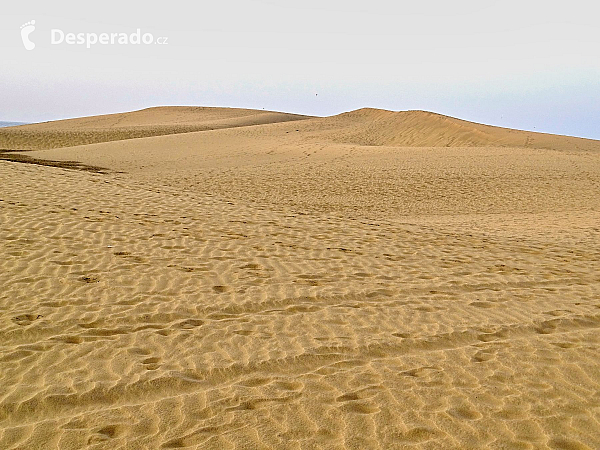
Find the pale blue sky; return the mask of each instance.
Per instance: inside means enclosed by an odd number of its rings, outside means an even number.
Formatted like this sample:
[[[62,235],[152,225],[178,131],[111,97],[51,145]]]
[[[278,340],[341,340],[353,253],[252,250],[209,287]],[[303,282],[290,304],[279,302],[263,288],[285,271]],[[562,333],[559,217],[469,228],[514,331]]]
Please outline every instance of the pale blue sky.
[[[422,109],[495,125],[600,139],[600,7],[589,1],[552,2],[530,1],[447,1],[413,2],[308,0],[300,2],[261,0],[206,2],[96,2],[96,9],[80,2],[34,1],[4,5],[0,23],[0,120],[38,121],[132,110],[155,105],[192,105],[261,108],[316,115],[328,115],[367,106],[395,110]],[[168,38],[168,45],[86,46],[50,44],[50,29],[60,29],[66,32],[133,32],[137,29]],[[37,48],[29,52],[23,48],[19,27],[34,18],[37,27],[30,36]]]

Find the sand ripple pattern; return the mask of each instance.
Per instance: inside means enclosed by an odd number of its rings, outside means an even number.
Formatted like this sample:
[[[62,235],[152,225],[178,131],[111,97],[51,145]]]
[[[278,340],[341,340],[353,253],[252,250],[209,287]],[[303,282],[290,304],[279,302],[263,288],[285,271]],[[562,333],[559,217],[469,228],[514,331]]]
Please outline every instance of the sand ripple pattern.
[[[0,331],[0,448],[114,449],[118,448],[287,449],[515,448],[600,449],[600,213],[592,211],[504,216],[446,216],[374,221],[280,211],[132,179],[123,174],[98,174],[0,161]]]

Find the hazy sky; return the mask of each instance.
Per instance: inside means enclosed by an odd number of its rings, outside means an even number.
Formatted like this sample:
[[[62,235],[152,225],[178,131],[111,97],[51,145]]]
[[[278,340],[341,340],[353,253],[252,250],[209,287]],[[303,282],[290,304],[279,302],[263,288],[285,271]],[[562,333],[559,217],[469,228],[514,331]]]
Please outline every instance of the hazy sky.
[[[191,2],[132,2],[128,1],[68,2],[30,1],[3,3],[0,19],[0,120],[36,121],[125,111],[160,105],[237,106],[326,116],[366,106],[395,110],[424,109],[482,123],[600,139],[600,3],[589,1],[378,1],[278,1],[266,0]],[[51,28],[68,33],[133,33],[138,28],[154,37],[167,37],[167,45],[86,45],[51,44]],[[22,44],[20,25],[35,19],[35,30],[29,35],[36,48],[28,52]]]

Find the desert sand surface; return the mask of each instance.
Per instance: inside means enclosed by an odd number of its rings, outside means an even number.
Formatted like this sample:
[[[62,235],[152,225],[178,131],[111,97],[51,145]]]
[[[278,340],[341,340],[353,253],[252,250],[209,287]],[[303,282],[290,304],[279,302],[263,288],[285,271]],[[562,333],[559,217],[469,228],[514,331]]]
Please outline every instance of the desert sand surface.
[[[33,164],[0,160],[0,314],[0,448],[60,448],[335,449],[474,448],[507,449],[600,449],[600,142],[490,127],[422,111],[395,112],[367,109],[324,118],[203,108],[191,115],[169,107],[162,123],[160,110],[132,113],[118,123],[110,116],[29,126],[32,139],[0,130],[0,147],[47,149],[25,153]],[[164,135],[139,135],[137,129],[172,129]],[[90,133],[95,141],[82,141],[79,133]],[[209,123],[204,131],[185,128]],[[72,170],[99,166],[103,171]],[[45,158],[50,167],[34,163]]]

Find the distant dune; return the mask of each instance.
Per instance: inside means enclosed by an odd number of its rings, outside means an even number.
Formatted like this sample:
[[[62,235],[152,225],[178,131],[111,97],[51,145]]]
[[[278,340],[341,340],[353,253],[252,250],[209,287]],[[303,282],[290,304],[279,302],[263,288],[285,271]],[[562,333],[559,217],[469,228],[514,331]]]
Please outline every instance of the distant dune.
[[[525,211],[550,212],[563,208],[565,204],[596,205],[599,199],[585,180],[575,176],[576,170],[555,153],[581,153],[574,158],[585,160],[587,152],[600,153],[600,141],[507,129],[478,124],[423,111],[394,112],[374,109],[362,109],[329,117],[310,117],[223,108],[168,108],[149,109],[131,113],[68,120],[15,128],[15,135],[22,129],[35,131],[35,139],[21,136],[25,147],[33,142],[41,148],[57,145],[56,135],[70,129],[61,144],[67,147],[28,152],[29,157],[79,163],[86,167],[109,169],[187,189],[206,188],[224,197],[267,204],[274,202],[308,211],[336,211],[344,215],[370,211],[377,215],[503,212]],[[170,128],[171,134],[138,138],[137,130],[145,131]],[[87,145],[76,145],[83,136],[114,139]],[[203,131],[177,132],[178,127],[204,127]],[[14,134],[0,130],[0,137]],[[539,179],[544,179],[549,185],[541,187]]]
[[[538,148],[564,150],[592,150],[598,148],[598,141],[580,138],[516,130],[480,124],[425,111],[393,111],[365,108],[329,117],[321,118],[270,111],[232,108],[194,107],[182,107],[171,106],[150,108],[131,112],[62,120],[32,124],[0,130],[0,149],[25,149],[29,150],[59,148],[95,143],[192,132],[270,124],[302,120],[301,129],[328,141],[366,146],[421,147],[480,147],[489,146]]]
[[[0,131],[0,149],[42,149],[66,147],[102,142],[171,134],[281,122],[305,119],[309,117],[298,115],[260,110],[229,108],[189,107],[167,106],[169,107],[156,107],[130,112],[70,119],[31,124]]]
[[[320,133],[334,141],[369,146],[422,147],[481,147],[488,146],[533,148],[587,150],[599,148],[598,141],[578,138],[509,129],[470,122],[426,111],[403,111],[397,112],[368,108],[365,108],[331,117],[309,122],[302,127],[317,123]]]

